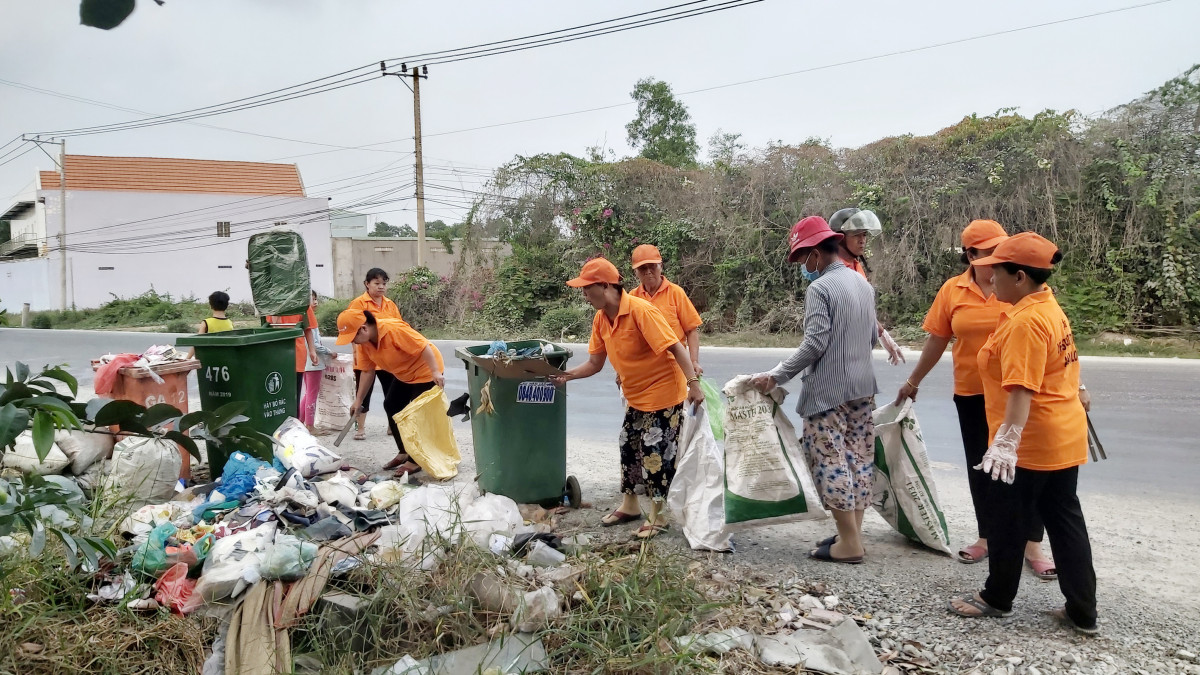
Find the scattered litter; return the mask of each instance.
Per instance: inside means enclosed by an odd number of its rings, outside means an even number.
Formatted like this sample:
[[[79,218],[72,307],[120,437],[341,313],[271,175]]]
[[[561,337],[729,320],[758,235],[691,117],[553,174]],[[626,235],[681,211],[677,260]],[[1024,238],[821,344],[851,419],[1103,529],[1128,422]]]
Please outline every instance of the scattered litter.
[[[272,436],[281,443],[282,447],[277,446],[274,452],[275,456],[286,469],[295,468],[304,478],[311,478],[318,475],[335,471],[340,468],[343,462],[343,458],[326,448],[311,434],[300,420],[289,417],[281,425]]]
[[[454,675],[460,673],[496,673],[500,674],[545,672],[549,667],[549,660],[542,641],[527,633],[517,633],[500,638],[488,643],[432,657],[422,661],[417,661],[407,654],[398,662],[390,667],[373,670],[371,675]]]

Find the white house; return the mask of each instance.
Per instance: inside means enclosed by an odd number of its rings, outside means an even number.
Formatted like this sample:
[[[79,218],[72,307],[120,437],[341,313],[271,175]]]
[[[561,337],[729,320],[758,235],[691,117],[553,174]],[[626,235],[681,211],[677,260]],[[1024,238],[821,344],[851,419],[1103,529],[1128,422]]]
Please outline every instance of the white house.
[[[313,288],[325,296],[333,293],[333,273],[328,200],[307,197],[297,165],[207,160],[66,155],[66,299],[61,292],[62,255],[59,237],[63,225],[59,171],[42,171],[0,214],[0,220],[11,221],[11,240],[0,244],[0,307],[17,312],[25,302],[34,310],[97,307],[116,297],[128,298],[152,290],[178,298],[192,297],[202,300],[215,290],[227,291],[235,303],[252,300],[245,265],[248,239],[256,233],[279,227],[298,231],[305,240]]]

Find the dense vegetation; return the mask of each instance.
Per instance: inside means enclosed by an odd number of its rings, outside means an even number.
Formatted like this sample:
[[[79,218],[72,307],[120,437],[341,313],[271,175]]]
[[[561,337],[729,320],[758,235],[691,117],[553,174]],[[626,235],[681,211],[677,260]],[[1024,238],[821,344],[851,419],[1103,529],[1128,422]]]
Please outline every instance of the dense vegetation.
[[[1198,324],[1200,316],[1200,72],[1200,65],[1140,98],[1094,119],[1072,112],[1045,111],[1028,118],[1006,109],[989,116],[971,116],[931,136],[887,138],[857,149],[836,149],[819,140],[749,150],[732,133],[715,136],[709,160],[695,168],[678,168],[642,157],[615,162],[562,154],[519,157],[495,172],[488,195],[477,202],[467,222],[502,234],[514,251],[491,273],[474,264],[475,251],[468,240],[459,272],[449,279],[400,280],[393,288],[407,315],[427,326],[488,324],[500,330],[586,331],[587,309],[564,284],[587,258],[604,254],[626,269],[631,248],[646,241],[658,245],[667,260],[667,275],[687,288],[712,330],[792,331],[802,322],[802,281],[783,260],[789,226],[807,214],[825,215],[848,205],[876,210],[884,224],[884,234],[872,242],[869,263],[883,318],[892,323],[917,324],[943,280],[960,271],[958,234],[972,218],[993,218],[1013,232],[1032,229],[1056,241],[1067,256],[1053,283],[1079,332]]]

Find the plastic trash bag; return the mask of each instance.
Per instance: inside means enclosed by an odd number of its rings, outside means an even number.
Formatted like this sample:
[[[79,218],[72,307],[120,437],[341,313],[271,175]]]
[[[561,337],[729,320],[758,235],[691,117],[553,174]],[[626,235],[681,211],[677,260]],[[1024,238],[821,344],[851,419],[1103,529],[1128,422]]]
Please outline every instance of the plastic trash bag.
[[[460,452],[454,433],[451,419],[446,414],[449,402],[443,389],[436,386],[424,392],[393,417],[407,453],[427,474],[437,480],[446,480],[457,475],[457,467],[461,460]]]
[[[174,496],[182,461],[179,449],[175,443],[166,440],[130,437],[116,444],[109,470],[104,483],[104,490],[126,496],[138,505],[161,503],[171,500]]]
[[[707,417],[714,439],[721,441],[724,437],[724,422],[726,411],[725,395],[718,389],[713,381],[707,378],[700,379],[700,385],[705,397],[704,406],[707,412]]]
[[[873,412],[875,428],[875,480],[872,496],[872,506],[897,532],[932,549],[951,555],[947,522],[941,509],[925,446],[911,401],[907,400],[899,407],[892,404],[884,405]]]
[[[385,510],[395,505],[402,499],[404,495],[416,488],[416,486],[395,480],[386,480],[378,483],[370,489],[368,505],[371,508]]]
[[[273,435],[284,447],[275,447],[274,455],[286,469],[294,468],[306,478],[337,470],[342,464],[343,458],[325,447],[311,434],[300,420],[289,417],[281,425]]]
[[[355,507],[359,490],[359,486],[352,481],[343,473],[339,471],[333,476],[326,480],[314,481],[311,485],[318,495],[321,501],[327,504],[336,504],[351,507]]]
[[[263,579],[278,579],[284,581],[295,581],[304,577],[315,558],[318,551],[318,546],[312,542],[303,541],[292,535],[281,534],[277,536],[274,545],[263,555],[260,567],[260,573]]]
[[[462,510],[462,522],[471,538],[479,547],[487,549],[490,544],[491,536],[497,533],[510,537],[514,536],[517,528],[524,522],[518,506],[513,499],[500,495],[488,494],[474,500],[471,504]]]
[[[31,432],[27,431],[17,436],[14,449],[2,453],[2,467],[16,469],[25,474],[44,475],[61,474],[71,461],[56,443],[52,445],[44,460],[39,460],[35,449]]]
[[[253,529],[231,534],[216,541],[204,562],[202,574],[193,594],[183,608],[183,613],[190,613],[204,604],[236,596],[260,577],[259,570],[263,556],[272,545],[277,529],[276,522],[267,522]]]
[[[781,406],[787,392],[778,386],[768,396],[753,388],[750,375],[741,375],[725,383],[724,392],[728,398],[724,446],[725,476],[724,508],[726,525],[736,528],[823,518],[829,515],[823,510],[807,467],[803,460],[795,430]]]
[[[183,613],[183,609],[192,595],[197,584],[196,580],[188,578],[189,566],[185,563],[180,562],[170,567],[158,580],[153,586],[156,592],[154,597],[158,603],[176,613]]]
[[[264,461],[251,456],[245,452],[237,451],[229,456],[224,466],[221,477],[222,481],[227,481],[239,475],[247,475],[251,477],[255,476],[260,468],[265,467],[271,467],[270,463]]]
[[[725,524],[724,491],[724,458],[715,438],[704,407],[686,405],[678,442],[680,450],[676,462],[676,472],[667,497],[668,506],[682,522],[684,534],[691,549],[726,552],[732,550],[731,536]],[[706,404],[709,399],[706,392]]]
[[[314,420],[314,427],[320,430],[333,432],[341,430],[350,419],[350,407],[355,397],[353,365],[353,356],[349,354],[338,354],[333,358],[329,359],[324,369],[317,401]]]
[[[171,523],[164,523],[154,528],[151,532],[147,541],[140,546],[135,552],[131,564],[132,569],[148,577],[156,578],[169,566],[167,560],[167,541],[178,529]]]

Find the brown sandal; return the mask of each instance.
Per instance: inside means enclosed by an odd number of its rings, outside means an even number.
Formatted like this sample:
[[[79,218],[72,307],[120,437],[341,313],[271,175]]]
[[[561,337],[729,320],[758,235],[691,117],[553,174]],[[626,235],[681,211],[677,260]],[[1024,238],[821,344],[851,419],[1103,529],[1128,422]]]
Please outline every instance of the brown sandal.
[[[622,512],[616,509],[612,512],[601,519],[601,525],[605,527],[609,527],[639,520],[642,518],[642,514],[630,514]]]
[[[381,470],[384,471],[394,470],[411,460],[408,454],[399,454],[384,465]]]

